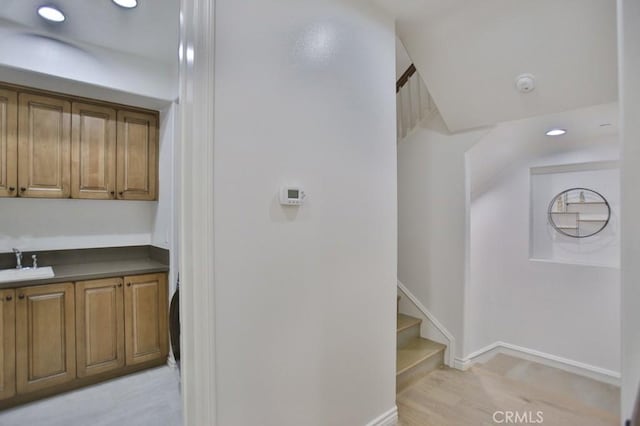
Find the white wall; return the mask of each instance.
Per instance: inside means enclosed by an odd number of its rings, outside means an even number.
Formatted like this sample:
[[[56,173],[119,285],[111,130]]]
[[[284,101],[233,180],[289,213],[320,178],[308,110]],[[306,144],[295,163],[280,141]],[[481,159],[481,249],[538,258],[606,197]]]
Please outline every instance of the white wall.
[[[525,130],[527,120],[497,126],[510,126],[517,137],[508,141],[531,153],[526,159],[510,166],[490,185],[475,193],[471,203],[470,264],[470,277],[468,295],[468,323],[466,355],[496,342],[501,341],[576,361],[610,371],[614,375],[620,371],[620,307],[620,285],[617,261],[605,246],[592,247],[602,253],[590,253],[587,259],[593,263],[613,262],[614,267],[578,265],[573,257],[567,261],[540,261],[530,259],[530,214],[542,214],[546,222],[546,208],[554,193],[545,202],[541,211],[530,209],[530,167],[546,166],[595,161],[616,160],[618,155],[617,135],[613,134],[591,143],[585,141],[585,147],[566,152],[563,141],[555,141],[558,151],[541,154],[529,149],[529,145],[541,144],[543,136],[533,136]],[[469,151],[471,167],[477,166],[479,151],[492,153],[500,149],[499,144],[507,142],[491,132]],[[618,174],[600,176],[592,183],[597,188],[610,188],[612,201],[617,198]],[[614,222],[608,228],[616,246],[620,232]],[[568,244],[581,245],[589,242],[573,239],[563,246],[566,253]],[[619,215],[618,203],[614,202],[612,206],[614,216]],[[533,228],[533,232],[545,233],[549,230]],[[582,182],[589,187],[589,181],[583,176]]]
[[[634,0],[618,0],[619,70],[620,75],[621,129],[623,148],[622,185],[622,227],[624,231],[622,238],[622,365],[623,378],[622,385],[622,419],[630,417],[640,381],[640,311],[638,306],[640,299],[640,285],[638,285],[640,274],[640,226],[640,192],[637,187],[640,180],[640,119],[640,43],[640,3]]]
[[[401,41],[397,36],[396,38],[396,81],[406,71],[412,63],[411,59],[408,54]]]
[[[613,103],[499,124],[467,153],[472,194],[470,216],[470,278],[467,296],[468,304],[466,355],[500,341],[596,367],[616,376],[620,370],[620,281],[616,247],[620,235],[617,173],[577,172],[551,176],[545,183],[556,185],[575,185],[578,181],[607,193],[611,198],[614,219],[607,229],[608,244],[592,245],[594,251],[585,256],[567,258],[568,244],[574,244],[576,252],[584,249],[576,246],[590,241],[563,241],[564,259],[553,256],[545,261],[531,259],[540,252],[532,252],[532,233],[547,233],[546,208],[554,194],[547,195],[548,201],[537,200],[542,209],[532,205],[532,188],[535,196],[538,175],[531,175],[530,167],[539,170],[543,167],[618,160],[619,154],[617,119],[617,104]],[[543,134],[554,125],[569,129],[563,137],[551,138]],[[543,228],[531,225],[539,222],[534,214],[543,214]],[[592,265],[576,264],[578,259]],[[549,236],[535,234],[538,239]]]
[[[13,246],[25,251],[117,246],[150,244],[153,224],[153,204],[148,202],[84,200],[72,200],[0,198],[0,252],[9,252]]]
[[[529,228],[530,167],[617,159],[619,155],[617,141],[617,107],[615,103],[499,124],[494,128],[450,135],[439,117],[430,118],[398,144],[399,260],[398,278],[456,338],[455,356],[461,358],[498,340],[575,360],[608,370],[614,375],[620,371],[619,354],[619,270],[614,267],[590,267],[530,261]],[[571,132],[560,140],[544,137],[544,131],[557,124],[565,124]],[[470,202],[466,197],[473,197],[473,208],[468,226],[464,219]],[[470,252],[466,253],[468,237]]]
[[[462,356],[464,335],[464,300],[466,252],[466,228],[467,190],[464,153],[489,130],[482,130],[453,134],[448,132],[440,116],[436,115],[422,122],[419,128],[398,143],[398,278],[410,291],[448,330],[456,340],[455,356]]]
[[[396,183],[394,22],[371,8],[367,2],[294,0],[221,0],[216,2],[215,191],[216,361],[218,425],[364,425],[395,406]],[[281,207],[276,196],[282,184],[302,184],[309,197],[303,207]]]
[[[170,250],[169,291],[169,298],[174,294],[179,273],[179,250],[178,207],[180,196],[180,186],[179,177],[180,173],[179,148],[180,136],[179,132],[178,117],[179,106],[175,102],[160,111],[159,152],[159,176],[158,201],[153,203],[153,213],[150,240],[150,245]]]
[[[169,66],[160,66],[132,55],[115,52],[99,47],[61,42],[54,39],[30,34],[22,27],[2,21],[0,27],[0,77],[1,81],[160,110],[159,202],[94,201],[88,200],[0,199],[0,252],[10,251],[12,247],[28,250],[63,249],[148,244],[169,248],[175,239],[172,234],[174,165],[173,159],[175,106],[171,101],[176,98],[177,80]],[[30,55],[18,54],[29,51]]]
[[[128,201],[76,200],[0,198],[0,220],[3,224],[0,228],[0,252],[9,252],[14,247],[27,251],[118,246],[150,244],[170,250],[174,237],[173,211],[174,207],[173,185],[174,171],[172,154],[173,146],[173,106],[161,111],[160,147],[159,156],[159,198],[158,202]]]
[[[160,111],[160,118],[159,141],[160,146],[159,153],[159,174],[158,203],[153,203],[154,217],[152,223],[152,228],[151,243],[156,246],[168,249],[171,249],[171,243],[174,239],[174,224],[173,222],[176,199],[175,175],[177,174],[175,169],[174,156],[175,152],[174,143],[176,139],[175,113],[177,108],[177,104],[173,104]]]
[[[162,248],[171,249],[175,240],[173,219],[174,215],[174,178],[175,174],[173,158],[174,134],[174,105],[161,110],[159,165],[159,198],[158,202],[128,201],[75,200],[0,198],[0,220],[3,224],[0,228],[0,252],[9,252],[14,247],[25,251],[101,247],[151,244]]]
[[[133,55],[119,52],[96,46],[64,40],[59,40],[49,36],[40,34],[36,31],[4,20],[0,20],[0,81],[6,81],[3,74],[10,73],[10,69],[23,70],[83,83],[101,88],[163,100],[169,102],[177,98],[177,67],[166,64],[159,63]]]

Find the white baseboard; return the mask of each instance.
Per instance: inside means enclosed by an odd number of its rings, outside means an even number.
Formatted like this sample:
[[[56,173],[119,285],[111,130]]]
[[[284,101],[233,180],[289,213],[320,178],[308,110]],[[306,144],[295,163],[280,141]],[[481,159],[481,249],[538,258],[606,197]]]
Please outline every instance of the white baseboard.
[[[398,410],[396,405],[394,407],[376,418],[367,424],[366,426],[396,426],[398,419]]]
[[[446,356],[444,361],[447,366],[452,367],[455,365],[455,339],[451,333],[444,326],[408,289],[399,279],[397,282],[398,287],[424,316],[444,337],[447,341],[446,343],[448,356]]]
[[[454,365],[455,369],[466,370],[474,364],[487,361],[496,354],[500,353],[536,362],[545,365],[556,368],[616,386],[620,386],[621,382],[621,374],[617,372],[570,359],[519,346],[504,342],[498,341],[470,354],[465,358],[456,358]]]
[[[472,360],[467,359],[463,359],[456,357],[454,360],[453,368],[463,371],[465,371],[469,369],[473,364]]]

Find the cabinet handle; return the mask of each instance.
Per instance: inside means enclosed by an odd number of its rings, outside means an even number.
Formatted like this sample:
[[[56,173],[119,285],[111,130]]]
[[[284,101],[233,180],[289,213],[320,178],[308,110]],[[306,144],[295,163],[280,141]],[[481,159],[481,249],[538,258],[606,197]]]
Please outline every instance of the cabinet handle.
[[[118,287],[122,287],[122,283],[120,283],[119,282]]]
[[[23,299],[25,298],[25,295],[23,294],[21,294],[17,297],[22,300]]]
[[[126,285],[128,286],[126,287],[130,287],[131,285],[131,284],[129,281]]]
[[[6,296],[6,301],[11,301],[12,300],[12,296]]]
[[[11,192],[15,191],[16,188],[14,187],[9,187],[8,190],[9,188],[9,192]]]
[[[25,192],[26,190],[26,188],[25,187],[21,187],[20,190],[21,192]]]
[[[124,192],[123,194],[123,191],[120,191],[118,194],[121,196],[123,196]]]
[[[110,191],[110,194],[113,196],[115,196],[115,191]]]

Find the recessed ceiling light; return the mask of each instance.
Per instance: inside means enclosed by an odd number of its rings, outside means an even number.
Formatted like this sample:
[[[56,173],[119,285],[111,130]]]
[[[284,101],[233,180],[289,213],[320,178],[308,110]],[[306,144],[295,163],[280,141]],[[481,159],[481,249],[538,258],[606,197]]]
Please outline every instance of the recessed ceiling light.
[[[117,5],[121,7],[130,9],[131,8],[135,8],[138,4],[137,0],[113,0],[113,2]]]
[[[564,129],[551,129],[550,131],[549,129],[546,133],[547,136],[558,136],[566,134],[568,132]]]
[[[52,6],[41,6],[38,10],[38,14],[43,18],[49,21],[56,22],[63,22],[66,18],[64,14],[58,9]]]

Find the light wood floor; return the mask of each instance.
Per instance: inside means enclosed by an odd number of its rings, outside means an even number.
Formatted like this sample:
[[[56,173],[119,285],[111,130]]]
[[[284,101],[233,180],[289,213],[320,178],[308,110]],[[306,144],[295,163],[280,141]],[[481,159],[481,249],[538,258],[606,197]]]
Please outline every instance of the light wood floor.
[[[493,415],[495,411],[531,412],[534,420],[537,412],[542,411],[545,426],[616,426],[620,424],[618,413],[619,401],[619,388],[550,367],[500,354],[483,365],[477,365],[465,372],[447,368],[438,369],[398,394],[399,426],[461,426],[494,425]],[[499,413],[498,420],[503,419]]]
[[[479,365],[466,372],[444,368],[436,370],[398,394],[399,426],[468,426],[495,425],[491,417],[496,410],[542,411],[544,416],[544,426],[583,426],[618,425],[619,388],[542,365],[499,354],[484,365]],[[177,371],[168,367],[161,367],[0,412],[0,426],[181,426],[181,404]]]
[[[6,426],[182,426],[182,404],[178,374],[178,370],[165,366],[145,371],[20,406],[0,412],[0,426]]]

